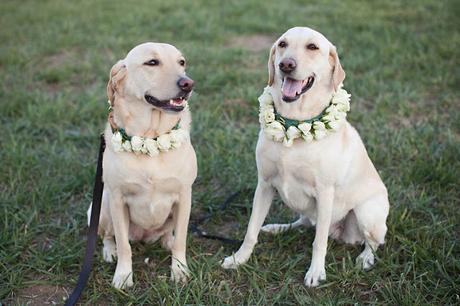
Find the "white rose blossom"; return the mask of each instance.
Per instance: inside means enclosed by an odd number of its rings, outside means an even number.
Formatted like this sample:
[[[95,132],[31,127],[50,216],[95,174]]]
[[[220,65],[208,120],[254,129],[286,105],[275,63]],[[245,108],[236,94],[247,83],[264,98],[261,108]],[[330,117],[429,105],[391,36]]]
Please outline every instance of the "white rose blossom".
[[[322,118],[325,121],[329,122],[334,121],[336,120],[334,115],[330,113],[328,114]]]
[[[288,139],[293,140],[300,137],[301,136],[301,132],[300,131],[297,127],[293,126],[290,126],[286,132],[286,135]]]
[[[341,120],[346,118],[346,113],[344,112],[339,112],[335,115],[335,119],[337,120]]]
[[[266,124],[273,122],[275,120],[275,116],[274,111],[272,106],[270,110],[270,108],[265,109],[264,114],[264,120]]]
[[[175,148],[179,148],[184,141],[185,141],[187,137],[187,133],[183,129],[180,129],[176,130],[172,130],[170,133],[170,135],[171,147]]]
[[[305,141],[310,142],[315,138],[313,137],[312,133],[308,132],[307,133],[303,133],[302,137]]]
[[[348,101],[345,101],[347,102],[337,104],[337,109],[342,112],[346,112],[350,110],[350,105]]]
[[[148,155],[153,156],[155,156],[159,154],[159,151],[157,141],[153,139],[149,138],[147,139],[146,139],[144,143],[144,147],[146,148]]]
[[[122,146],[124,151],[128,152],[132,152],[131,142],[129,140],[125,140],[124,142],[123,140]]]
[[[140,153],[142,149],[144,141],[141,137],[137,136],[133,136],[131,139],[131,145],[133,152],[138,153]]]
[[[158,147],[160,150],[161,151],[168,151],[171,147],[171,138],[169,134],[165,134],[160,136],[157,138]]]
[[[326,127],[324,123],[320,121],[315,121],[313,124],[314,134],[314,138],[317,140],[324,138],[327,134],[327,132]]]
[[[303,122],[305,123],[302,123],[298,125],[298,129],[303,133],[301,134],[305,134],[309,133],[312,126],[310,123]]]
[[[278,141],[282,141],[285,137],[285,129],[282,125],[282,124],[276,121],[273,122],[267,125],[267,128],[266,126],[265,131],[273,140]]]
[[[111,139],[112,146],[115,152],[119,152],[123,150],[122,143],[122,136],[120,132],[114,132]]]
[[[336,105],[332,105],[328,107],[325,111],[326,114],[327,112],[327,114],[335,116],[339,111]]]
[[[271,105],[272,101],[271,95],[270,92],[270,87],[268,86],[264,88],[264,92],[262,94],[258,99],[260,103],[261,107]]]
[[[316,132],[315,130],[314,139],[319,140],[323,138],[327,135],[327,131],[325,130],[317,130]]]
[[[313,124],[313,129],[316,131],[314,132],[319,131],[326,130],[326,127],[324,123],[320,121],[315,121]]]
[[[147,139],[144,140],[141,150],[139,151],[144,154],[148,154],[148,150],[145,144],[145,142]]]
[[[337,131],[340,126],[340,120],[334,120],[336,121],[331,121],[327,123],[328,125],[331,129]]]

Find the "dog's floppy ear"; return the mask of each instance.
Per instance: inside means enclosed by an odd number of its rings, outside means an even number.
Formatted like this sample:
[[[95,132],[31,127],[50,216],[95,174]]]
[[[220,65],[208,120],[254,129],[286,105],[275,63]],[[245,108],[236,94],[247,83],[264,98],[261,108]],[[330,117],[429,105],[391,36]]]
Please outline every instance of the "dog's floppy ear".
[[[336,47],[332,45],[330,49],[329,56],[329,61],[332,67],[333,67],[332,74],[331,82],[334,88],[334,90],[337,90],[339,86],[343,81],[345,78],[345,72],[342,67],[340,63],[338,55],[336,49]]]
[[[268,65],[268,85],[270,86],[273,84],[274,80],[275,71],[274,60],[275,52],[277,44],[276,45],[276,41],[271,48],[269,56]]]
[[[119,60],[111,69],[107,86],[107,94],[108,98],[112,105],[113,107],[115,100],[115,95],[118,90],[119,90],[121,82],[125,77],[126,75],[126,67],[122,60]]]

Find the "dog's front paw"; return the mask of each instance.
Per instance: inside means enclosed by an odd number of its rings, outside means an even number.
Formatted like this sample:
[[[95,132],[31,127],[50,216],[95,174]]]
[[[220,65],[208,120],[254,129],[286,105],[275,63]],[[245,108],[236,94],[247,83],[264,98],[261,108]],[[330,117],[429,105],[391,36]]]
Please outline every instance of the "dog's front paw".
[[[133,285],[133,279],[132,270],[120,271],[120,269],[116,269],[113,279],[112,284],[115,288],[119,289],[123,289],[134,286]]]
[[[180,283],[184,284],[187,283],[188,279],[190,275],[190,271],[186,265],[177,264],[173,264],[171,268],[171,281],[175,282],[176,283]]]
[[[326,275],[324,266],[322,267],[315,267],[311,266],[307,272],[305,276],[304,281],[305,286],[310,287],[314,287],[318,286],[320,281],[326,280]]]
[[[238,255],[238,253],[235,253],[234,255],[226,257],[222,262],[221,265],[224,269],[236,269],[239,265],[243,264],[248,260],[241,259]]]

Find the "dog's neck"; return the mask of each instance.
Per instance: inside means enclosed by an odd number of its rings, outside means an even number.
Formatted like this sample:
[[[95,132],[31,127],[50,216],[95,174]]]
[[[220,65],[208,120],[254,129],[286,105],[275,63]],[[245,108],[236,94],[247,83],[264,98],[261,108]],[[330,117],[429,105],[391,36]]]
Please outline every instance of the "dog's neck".
[[[123,128],[129,136],[138,136],[148,138],[155,138],[172,130],[180,120],[182,129],[184,125],[181,119],[188,110],[176,113],[162,111],[157,109],[143,101],[121,101],[122,98],[117,98],[113,107],[113,120],[118,128]]]
[[[320,114],[329,104],[332,97],[333,91],[330,85],[315,84],[315,86],[305,93],[296,101],[289,103],[282,100],[281,89],[281,82],[279,81],[272,84],[272,95],[274,100],[274,104],[277,111],[280,114],[284,117],[297,120],[308,120]]]

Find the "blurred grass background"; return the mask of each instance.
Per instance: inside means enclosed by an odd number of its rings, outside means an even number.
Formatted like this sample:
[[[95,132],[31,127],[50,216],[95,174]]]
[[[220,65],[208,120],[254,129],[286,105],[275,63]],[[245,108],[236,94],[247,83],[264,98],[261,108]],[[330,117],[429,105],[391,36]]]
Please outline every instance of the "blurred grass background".
[[[443,305],[460,303],[459,209],[460,139],[459,84],[460,6],[458,1],[300,1],[124,1],[18,1],[4,0],[0,4],[0,213],[0,301],[7,304],[43,305],[61,301],[75,285],[84,251],[87,207],[90,202],[96,158],[98,137],[105,123],[107,112],[105,88],[110,67],[134,46],[146,40],[173,43],[187,56],[189,74],[196,82],[196,91],[190,103],[194,120],[192,138],[198,156],[199,176],[194,186],[192,218],[209,211],[214,213],[213,219],[203,226],[207,231],[243,239],[253,198],[251,192],[244,192],[227,212],[216,209],[235,190],[253,190],[257,181],[254,152],[258,129],[257,98],[266,83],[268,50],[276,38],[291,26],[309,26],[321,32],[336,45],[347,76],[345,86],[352,95],[352,110],[348,118],[361,134],[369,153],[389,190],[391,206],[386,245],[378,252],[379,260],[374,270],[363,272],[353,263],[361,248],[330,242],[326,260],[327,281],[318,289],[306,289],[301,282],[311,259],[312,230],[292,231],[280,236],[260,235],[260,241],[249,263],[237,271],[224,271],[218,262],[237,247],[188,235],[188,257],[194,277],[185,288],[169,283],[169,254],[158,245],[133,244],[135,287],[125,292],[110,287],[115,266],[103,262],[99,247],[94,270],[81,302],[88,305],[137,305],[230,304],[264,305],[335,304]],[[278,202],[273,206],[267,222],[292,220],[294,216]]]

